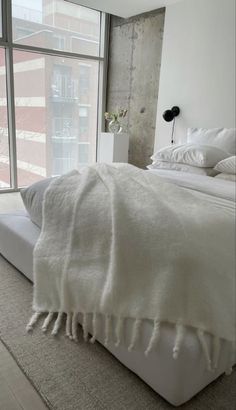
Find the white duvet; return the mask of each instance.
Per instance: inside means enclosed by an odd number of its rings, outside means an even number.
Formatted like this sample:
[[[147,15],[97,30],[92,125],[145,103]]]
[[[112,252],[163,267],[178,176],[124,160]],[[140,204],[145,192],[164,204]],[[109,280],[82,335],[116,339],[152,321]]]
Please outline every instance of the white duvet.
[[[235,202],[236,198],[236,185],[234,181],[224,180],[220,180],[214,177],[204,176],[196,174],[170,170],[153,169],[146,171],[153,173],[153,174],[162,178],[166,181],[189,189],[207,194],[212,196],[216,198],[220,198],[231,201]]]
[[[46,330],[50,321],[55,320],[52,333],[56,334],[61,326],[63,315],[67,317],[66,334],[77,341],[77,313],[83,313],[84,339],[88,338],[87,320],[89,314],[93,314],[93,332],[92,341],[96,340],[97,316],[105,316],[105,344],[110,343],[112,333],[118,346],[122,339],[122,325],[127,318],[135,319],[132,337],[127,347],[132,350],[141,336],[143,320],[150,319],[153,323],[153,332],[145,353],[157,347],[162,325],[165,321],[176,325],[176,339],[172,355],[177,358],[187,326],[195,329],[210,369],[217,367],[221,341],[226,340],[235,344],[235,267],[234,250],[235,244],[234,207],[232,201],[214,202],[211,197],[167,182],[152,173],[128,165],[116,166],[100,164],[90,167],[81,174],[75,171],[53,181],[46,193],[43,211],[43,224],[41,234],[34,251],[34,293],[33,308],[35,312],[27,327],[30,331],[41,314],[47,314],[42,328]],[[212,334],[212,352],[208,351],[204,336],[205,332]]]

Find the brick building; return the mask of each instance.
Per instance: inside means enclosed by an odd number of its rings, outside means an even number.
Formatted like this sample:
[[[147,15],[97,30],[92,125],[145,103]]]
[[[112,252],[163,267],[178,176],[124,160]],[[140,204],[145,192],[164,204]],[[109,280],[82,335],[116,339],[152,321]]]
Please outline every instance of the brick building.
[[[48,176],[61,174],[73,169],[95,161],[96,153],[98,78],[99,66],[97,61],[78,58],[71,58],[19,50],[14,50],[14,82],[18,177],[19,185],[23,186]],[[77,7],[61,0],[36,0],[36,2],[24,2],[34,8],[23,7],[13,0],[13,38],[16,43],[50,49],[95,56],[99,56],[100,18],[100,13],[81,7]],[[7,109],[5,85],[5,61],[4,50],[0,50],[0,187],[9,184],[9,170],[7,116]]]

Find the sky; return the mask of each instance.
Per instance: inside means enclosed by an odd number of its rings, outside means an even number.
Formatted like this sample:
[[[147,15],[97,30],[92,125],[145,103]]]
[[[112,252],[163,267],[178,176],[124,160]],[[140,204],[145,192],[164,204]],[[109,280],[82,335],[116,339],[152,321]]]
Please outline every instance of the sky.
[[[42,0],[13,0],[12,3],[13,5],[18,6],[19,6],[32,9],[33,10],[42,11]]]

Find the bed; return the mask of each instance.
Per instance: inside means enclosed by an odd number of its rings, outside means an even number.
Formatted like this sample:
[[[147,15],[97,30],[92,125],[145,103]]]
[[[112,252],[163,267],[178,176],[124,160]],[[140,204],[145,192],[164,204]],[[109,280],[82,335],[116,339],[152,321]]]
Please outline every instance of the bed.
[[[143,349],[150,337],[152,330],[151,323],[146,319],[141,340],[134,351],[130,352],[121,344],[118,348],[111,344],[106,347],[118,360],[135,373],[170,403],[176,406],[183,404],[223,373],[234,363],[230,362],[230,347],[228,343],[224,343],[221,350],[217,371],[210,372],[206,369],[204,356],[201,347],[192,330],[188,329],[178,360],[173,360],[171,352],[173,347],[175,336],[174,325],[166,324],[163,328],[158,349],[154,351],[147,357],[143,354]],[[0,253],[32,282],[33,280],[33,250],[41,231],[30,219],[26,211],[21,211],[0,215]],[[235,187],[233,182],[217,180],[211,177],[193,176],[185,173],[162,170],[145,171],[158,175],[166,181],[180,186],[185,190],[196,190],[211,201],[217,202],[232,207],[235,199]],[[132,319],[128,319],[125,324],[124,338],[129,340],[133,323]],[[103,327],[101,323],[98,330],[97,340],[104,344],[103,337]],[[207,337],[206,341],[209,346],[211,342]],[[88,326],[92,328],[91,317]],[[81,323],[82,318],[78,317]]]

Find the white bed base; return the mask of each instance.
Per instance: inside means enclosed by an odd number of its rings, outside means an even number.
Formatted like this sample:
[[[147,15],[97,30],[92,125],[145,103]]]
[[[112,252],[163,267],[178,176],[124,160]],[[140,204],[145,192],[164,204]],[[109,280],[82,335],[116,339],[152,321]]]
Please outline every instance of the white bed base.
[[[199,343],[194,332],[189,329],[185,338],[178,360],[173,360],[172,353],[175,337],[175,331],[174,326],[166,324],[162,329],[160,341],[156,350],[147,357],[143,353],[149,341],[152,330],[152,326],[151,322],[147,320],[143,328],[142,339],[139,346],[133,352],[128,352],[126,347],[122,344],[117,348],[112,344],[106,347],[118,360],[135,373],[158,393],[169,402],[175,406],[179,406],[190,399],[225,371],[229,366],[229,346],[226,342],[222,346],[218,369],[214,372],[207,371],[204,357]],[[39,228],[31,222],[27,214],[23,211],[13,213],[0,215],[0,253],[31,281],[33,281],[33,249],[40,232]],[[124,338],[130,341],[133,319],[128,319],[125,324]],[[98,328],[98,335],[97,339],[103,344],[104,336]],[[210,345],[210,336],[206,341]],[[104,325],[99,328],[103,329]]]

